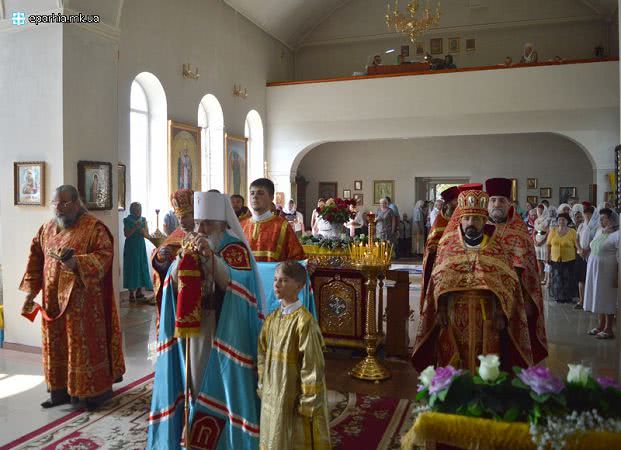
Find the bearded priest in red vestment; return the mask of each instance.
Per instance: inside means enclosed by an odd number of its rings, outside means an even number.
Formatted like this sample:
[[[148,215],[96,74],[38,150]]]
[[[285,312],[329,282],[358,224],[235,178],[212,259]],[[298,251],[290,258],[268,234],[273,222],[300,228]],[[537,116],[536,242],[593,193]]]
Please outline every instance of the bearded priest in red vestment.
[[[274,198],[274,183],[270,180],[263,177],[252,182],[250,186],[250,204],[252,211],[252,217],[242,220],[241,226],[257,262],[276,262],[288,260],[301,260],[305,259],[304,251],[294,231],[285,218],[271,212],[270,208]]]
[[[435,265],[431,275],[412,358],[413,365],[419,372],[429,365],[444,366],[449,364],[475,372],[477,368],[477,356],[481,354],[499,354],[504,369],[514,366],[527,367],[533,364],[529,333],[519,279],[512,265],[511,259],[497,235],[495,226],[487,224],[489,196],[480,190],[465,190],[458,196],[458,206],[439,243]]]
[[[43,225],[32,241],[27,267],[19,289],[27,293],[22,311],[23,315],[33,321],[38,311],[42,310],[42,346],[44,373],[50,398],[41,404],[46,408],[70,402],[71,398],[85,400],[87,408],[95,409],[110,397],[112,384],[121,378],[125,371],[121,342],[120,324],[113,290],[112,267],[114,252],[114,240],[107,227],[84,209],[76,188],[68,184],[57,188],[52,203],[55,207],[56,218]],[[36,304],[33,299],[42,291],[42,305]]]
[[[436,257],[437,247],[440,240],[457,204],[457,200],[459,193],[458,187],[454,186],[445,190],[440,194],[444,202],[442,210],[438,215],[433,223],[425,245],[422,264],[423,270],[423,274],[421,290],[420,307],[421,314],[423,309],[424,300]]]
[[[535,364],[542,360],[548,355],[544,316],[543,298],[534,246],[532,239],[524,222],[511,203],[512,180],[505,178],[492,178],[485,182],[487,192],[490,197],[489,208],[489,221],[496,226],[498,236],[509,253],[512,259],[512,263],[519,276],[526,310],[533,355],[533,360]]]
[[[170,199],[175,215],[179,221],[180,226],[175,229],[165,240],[152,255],[151,262],[154,269],[153,274],[153,283],[158,314],[158,318],[161,305],[162,293],[162,288],[168,270],[175,259],[181,247],[181,243],[186,233],[193,232],[195,228],[193,203],[194,199],[194,192],[190,189],[182,189],[173,193]]]

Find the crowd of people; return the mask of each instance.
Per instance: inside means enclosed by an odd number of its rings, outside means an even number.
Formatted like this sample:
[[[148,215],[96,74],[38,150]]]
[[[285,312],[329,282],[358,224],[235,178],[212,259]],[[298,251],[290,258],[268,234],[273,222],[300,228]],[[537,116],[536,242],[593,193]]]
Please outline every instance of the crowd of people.
[[[599,314],[599,326],[589,330],[589,334],[599,339],[610,339],[614,337],[613,328],[613,319],[616,312],[617,272],[618,267],[617,252],[619,245],[619,216],[610,203],[604,202],[595,207],[588,202],[578,203],[577,199],[572,198],[557,207],[551,206],[546,199],[537,205],[527,204],[522,215],[533,237],[542,285],[547,286],[550,299],[559,303],[575,303],[575,308]]]
[[[168,237],[152,254],[153,286],[157,307],[157,356],[148,434],[148,448],[265,448],[276,449],[307,448],[330,449],[323,352],[324,346],[311,293],[304,252],[297,235],[303,231],[303,221],[292,202],[280,212],[274,206],[274,183],[261,177],[250,184],[250,209],[244,206],[243,198],[232,198],[216,191],[196,192],[184,188],[170,195],[175,220],[164,221]],[[54,218],[42,226],[32,241],[27,267],[20,288],[26,295],[21,314],[32,321],[40,311],[42,316],[44,376],[50,395],[40,406],[48,408],[70,403],[96,410],[112,396],[112,385],[122,380],[125,368],[120,322],[113,289],[112,268],[115,251],[114,239],[106,225],[87,211],[76,188],[67,184],[56,189],[53,200]],[[124,284],[134,299],[152,285],[145,267],[147,226],[139,203],[132,203],[129,214],[124,220]],[[41,303],[34,302],[40,291],[44,295]],[[289,221],[302,225],[297,230]],[[292,355],[285,361],[278,355]]]
[[[219,441],[227,448],[330,448],[322,337],[310,286],[311,263],[305,268],[305,254],[298,237],[304,232],[304,221],[293,200],[284,209],[274,206],[274,183],[262,177],[250,184],[250,205],[215,191],[197,192],[185,188],[170,195],[174,218],[166,224],[169,236],[152,254],[153,286],[157,307],[157,356],[148,434],[149,448],[178,448],[184,441],[194,448],[214,448]],[[511,179],[495,178],[479,183],[450,187],[441,193],[442,202],[417,202],[410,221],[387,196],[381,200],[376,213],[377,237],[395,244],[401,238],[414,253],[423,252],[420,320],[411,361],[419,372],[429,365],[451,365],[476,371],[478,354],[499,354],[503,368],[534,366],[547,356],[542,287],[547,286],[550,299],[562,303],[579,299],[576,306],[600,315],[598,325],[587,333],[601,339],[612,339],[616,305],[619,234],[619,216],[607,203],[595,207],[572,199],[556,208],[546,202],[523,209],[511,202]],[[43,369],[50,396],[41,407],[83,402],[88,409],[96,409],[111,397],[113,383],[121,381],[125,369],[119,317],[112,289],[112,264],[115,251],[114,238],[106,226],[86,210],[75,187],[67,185],[57,188],[52,202],[56,216],[40,228],[33,241],[20,289],[27,294],[21,313],[31,320],[42,311]],[[135,298],[151,284],[144,269],[146,225],[139,203],[132,203],[129,216],[124,219],[125,251],[124,283]],[[351,202],[348,226],[351,237],[364,230],[364,214]],[[313,212],[311,232],[321,234],[323,217]],[[43,295],[42,305],[33,301],[40,291]]]

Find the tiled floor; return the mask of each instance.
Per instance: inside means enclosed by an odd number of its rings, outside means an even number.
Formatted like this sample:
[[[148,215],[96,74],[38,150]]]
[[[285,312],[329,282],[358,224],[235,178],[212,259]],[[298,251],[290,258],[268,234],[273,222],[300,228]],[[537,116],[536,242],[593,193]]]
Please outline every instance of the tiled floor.
[[[44,410],[39,405],[47,395],[41,372],[40,355],[3,349],[0,352],[0,446],[9,442],[72,411],[71,407],[66,406]],[[562,305],[546,302],[546,319],[550,356],[545,363],[557,373],[564,375],[567,369],[566,363],[579,362],[593,367],[594,373],[616,377],[620,351],[616,340],[600,341],[586,335],[586,331],[596,325],[595,315],[572,309],[573,305]],[[354,380],[346,373],[355,363],[349,355],[338,352],[327,354],[327,384],[330,389],[366,393],[376,393],[386,396],[414,398],[416,386],[416,374],[408,362],[396,361],[385,362],[392,372],[392,378],[380,385]],[[153,370],[153,363],[147,359],[149,342],[153,341],[155,334],[154,307],[145,305],[130,305],[123,303],[121,313],[127,373],[122,384],[115,385],[115,389],[141,377]],[[410,291],[410,304],[414,311],[420,292],[416,285]],[[413,339],[418,317],[414,312],[410,325],[410,334]],[[411,275],[411,281],[417,281],[417,275]]]

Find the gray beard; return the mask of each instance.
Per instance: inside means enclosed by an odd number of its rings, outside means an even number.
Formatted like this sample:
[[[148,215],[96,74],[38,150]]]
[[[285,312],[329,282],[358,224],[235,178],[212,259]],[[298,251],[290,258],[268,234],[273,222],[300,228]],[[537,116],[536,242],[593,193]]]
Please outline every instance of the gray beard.
[[[216,252],[219,247],[223,237],[224,233],[219,231],[215,232],[207,238],[212,250]]]
[[[83,213],[78,213],[74,216],[56,216],[55,219],[57,226],[62,230],[69,228],[71,228],[77,221],[82,214]]]

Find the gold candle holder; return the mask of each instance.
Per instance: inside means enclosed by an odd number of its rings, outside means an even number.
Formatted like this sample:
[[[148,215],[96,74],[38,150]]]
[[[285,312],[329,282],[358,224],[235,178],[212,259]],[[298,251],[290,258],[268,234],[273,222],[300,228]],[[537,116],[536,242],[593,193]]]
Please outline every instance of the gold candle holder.
[[[353,244],[349,249],[353,266],[363,273],[367,279],[366,329],[364,338],[367,356],[350,371],[350,375],[355,378],[368,381],[379,382],[391,376],[389,370],[381,365],[376,356],[377,347],[380,336],[377,331],[376,312],[376,291],[379,277],[383,277],[390,264],[392,253],[392,244],[385,242],[375,243],[375,214],[368,212],[369,234],[367,246]]]

